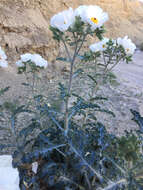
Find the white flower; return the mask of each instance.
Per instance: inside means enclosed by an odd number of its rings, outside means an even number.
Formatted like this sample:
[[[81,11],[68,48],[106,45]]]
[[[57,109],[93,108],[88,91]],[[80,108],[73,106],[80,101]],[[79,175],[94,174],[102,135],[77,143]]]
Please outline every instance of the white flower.
[[[0,46],[0,59],[6,60],[7,58],[6,54],[5,53]]]
[[[82,21],[85,23],[87,23],[91,25],[92,30],[94,30],[101,27],[108,19],[108,14],[104,12],[103,11],[99,6],[95,6],[89,5],[91,6],[87,6],[83,5],[85,6],[79,6],[75,11],[75,15],[80,16]]]
[[[33,54],[27,53],[20,56],[21,57],[21,61],[24,62],[30,61],[33,57]]]
[[[128,38],[128,36],[123,37],[125,38],[117,38],[117,44],[122,46],[124,48],[125,52],[127,55],[131,55],[135,53],[134,52],[136,48],[135,44],[131,41],[132,40]]]
[[[101,51],[101,47],[99,43],[96,43],[89,46],[89,47],[92,52],[96,52]]]
[[[69,9],[59,13],[55,15],[51,18],[50,25],[53,27],[58,29],[62,32],[66,31],[66,29],[67,31],[69,27],[72,26],[75,20],[75,16],[74,12],[72,8],[69,8]]]
[[[0,46],[0,67],[4,67],[4,68],[8,67],[8,63],[6,59],[7,59],[7,57],[5,53]]]
[[[24,65],[22,61],[23,60],[20,60],[16,62],[17,67],[23,67]]]
[[[103,51],[106,50],[107,46],[107,44],[109,41],[109,39],[107,38],[103,38],[103,40],[97,43],[95,43],[89,46],[90,50],[93,52]]]
[[[5,60],[0,60],[0,67],[7,68],[8,66],[8,62]]]
[[[74,14],[75,12],[75,16],[80,16],[82,21],[86,23],[86,20],[84,16],[83,16],[85,13],[88,7],[89,6],[83,5],[80,6],[76,9],[75,10]]]
[[[48,66],[48,62],[38,54],[33,54],[27,53],[25,54],[24,54],[20,56],[22,58],[20,60],[16,62],[16,65],[19,67],[23,67],[24,66],[23,62],[31,61],[33,63],[37,66],[46,68]]]
[[[35,63],[36,66],[42,67],[46,68],[48,66],[48,62],[44,59],[38,54],[33,54],[33,56],[31,60],[31,61]]]

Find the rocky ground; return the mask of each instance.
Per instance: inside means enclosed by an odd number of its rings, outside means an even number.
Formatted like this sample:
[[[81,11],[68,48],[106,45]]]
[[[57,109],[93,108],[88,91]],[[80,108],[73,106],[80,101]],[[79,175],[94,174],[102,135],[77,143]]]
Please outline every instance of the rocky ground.
[[[54,58],[59,52],[58,46],[52,39],[52,34],[49,29],[50,18],[55,14],[59,12],[69,8],[69,7],[76,8],[80,5],[98,5],[105,11],[109,14],[109,21],[105,25],[107,32],[106,36],[109,37],[116,38],[120,36],[122,37],[128,35],[138,46],[143,41],[143,37],[142,32],[143,24],[142,19],[143,21],[143,7],[142,3],[137,0],[87,0],[37,0],[1,0],[0,3],[0,46],[2,46],[6,52],[8,56],[10,63],[14,63],[19,57],[19,55],[28,52],[34,52],[39,53],[43,56],[50,62],[54,62]],[[95,35],[91,40],[92,42],[95,41],[96,37]]]
[[[131,88],[132,91],[137,94],[143,93],[143,52],[137,50],[133,58],[133,59],[132,63],[126,64],[120,64],[116,66],[114,70],[116,75],[117,77],[118,75],[119,80],[126,85]]]

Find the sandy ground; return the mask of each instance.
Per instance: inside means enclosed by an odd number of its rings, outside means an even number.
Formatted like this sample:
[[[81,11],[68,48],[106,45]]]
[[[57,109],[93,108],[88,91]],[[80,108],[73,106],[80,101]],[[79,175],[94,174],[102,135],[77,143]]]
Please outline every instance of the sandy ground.
[[[114,71],[120,82],[133,90],[138,93],[143,93],[143,52],[137,50],[133,57],[133,61],[130,63],[129,64],[123,63],[120,64],[115,67]],[[9,95],[5,97],[9,98],[7,97],[14,99],[12,98],[16,98],[19,96],[23,96],[24,90],[23,92],[24,89],[21,84],[23,82],[25,82],[25,80],[24,76],[20,75],[17,74],[17,68],[14,66],[9,65],[9,67],[4,69],[2,68],[0,68],[0,88],[3,88],[7,86],[11,86],[11,88],[10,92],[6,93]]]
[[[134,55],[133,57],[133,61],[131,63],[127,64],[123,63],[116,66],[118,67],[115,67],[114,71],[119,81],[123,84],[131,91],[132,91],[133,95],[136,96],[137,99],[139,99],[138,97],[140,97],[140,100],[139,110],[142,116],[143,116],[143,52],[138,50]]]
[[[133,88],[131,89],[139,92],[143,92],[143,52],[139,51],[137,51],[134,56],[133,58],[133,62],[128,64],[123,63],[116,66],[114,70],[114,71],[121,82],[125,84],[130,88]]]

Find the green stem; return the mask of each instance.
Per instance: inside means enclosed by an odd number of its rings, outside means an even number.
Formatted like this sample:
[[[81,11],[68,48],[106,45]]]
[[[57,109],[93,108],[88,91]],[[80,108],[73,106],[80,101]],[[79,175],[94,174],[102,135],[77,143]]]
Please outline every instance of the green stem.
[[[126,184],[127,183],[126,179],[122,179],[118,181],[113,183],[110,185],[109,185],[103,189],[100,190],[109,190],[114,188],[115,187],[116,187],[121,184]]]
[[[35,78],[36,76],[34,71],[33,76],[32,81],[33,79],[32,84],[32,95],[34,98],[35,90]]]
[[[108,72],[109,72],[120,62],[122,58],[121,58],[117,60],[115,64],[111,67],[110,68],[109,70],[108,68]]]
[[[63,43],[67,54],[71,64],[70,69],[70,74],[68,86],[67,97],[65,103],[65,134],[67,134],[69,129],[69,121],[68,117],[69,113],[69,99],[71,92],[72,85],[73,71],[75,61],[78,54],[83,44],[86,37],[86,35],[84,35],[81,43],[79,47],[78,46],[78,36],[77,38],[74,34],[75,45],[75,49],[74,54],[72,59],[69,52],[69,51],[66,44],[64,40],[62,40]]]
[[[103,75],[103,76],[96,86],[94,93],[95,92],[96,93],[98,89],[99,85],[100,85],[104,82],[103,81],[105,78],[107,74],[108,71],[108,73],[111,72],[114,67],[121,61],[122,57],[119,59],[117,59],[116,63],[111,67],[109,68],[111,69],[108,69],[108,65],[111,63],[107,63],[104,70]]]

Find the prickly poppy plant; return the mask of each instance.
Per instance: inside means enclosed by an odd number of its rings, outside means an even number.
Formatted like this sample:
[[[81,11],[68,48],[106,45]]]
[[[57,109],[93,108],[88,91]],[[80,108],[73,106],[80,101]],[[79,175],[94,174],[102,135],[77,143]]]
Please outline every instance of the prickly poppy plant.
[[[18,168],[20,176],[20,189],[25,190],[106,190],[111,190],[115,189],[124,190],[139,190],[143,189],[142,176],[141,167],[143,163],[142,146],[142,124],[143,119],[138,112],[132,109],[133,119],[139,126],[141,130],[128,132],[121,138],[107,132],[104,122],[99,122],[97,116],[97,112],[109,114],[113,117],[118,117],[110,110],[104,108],[103,102],[109,100],[105,97],[97,95],[97,90],[113,78],[112,69],[121,62],[129,63],[136,48],[132,41],[128,37],[113,39],[109,39],[103,36],[105,30],[103,25],[108,19],[108,14],[103,11],[99,6],[89,6],[83,5],[74,10],[70,8],[53,16],[50,22],[50,30],[52,31],[54,39],[63,45],[66,55],[65,57],[56,57],[57,61],[63,61],[70,65],[70,71],[66,83],[59,82],[60,101],[65,105],[63,111],[59,111],[50,105],[41,94],[35,94],[36,90],[35,83],[37,73],[46,68],[49,64],[40,55],[26,53],[28,54],[21,55],[21,59],[16,63],[19,74],[32,75],[30,83],[24,86],[30,87],[33,94],[32,107],[28,105],[15,105],[11,103],[6,103],[1,105],[2,111],[6,110],[10,117],[11,130],[14,137],[13,146],[15,150],[13,154],[13,166]],[[23,112],[32,114],[31,121],[20,131],[16,130],[18,115]],[[82,93],[74,91],[74,85],[76,80],[80,80],[80,76],[86,76],[90,83],[88,92],[83,89]],[[89,44],[88,50],[82,49],[84,44],[88,42],[88,36],[96,37],[95,44]],[[89,73],[84,70],[84,64],[93,63],[93,72]],[[83,67],[76,69],[79,61]],[[8,89],[2,89],[0,94],[2,95]],[[0,148],[4,148],[3,144]]]

